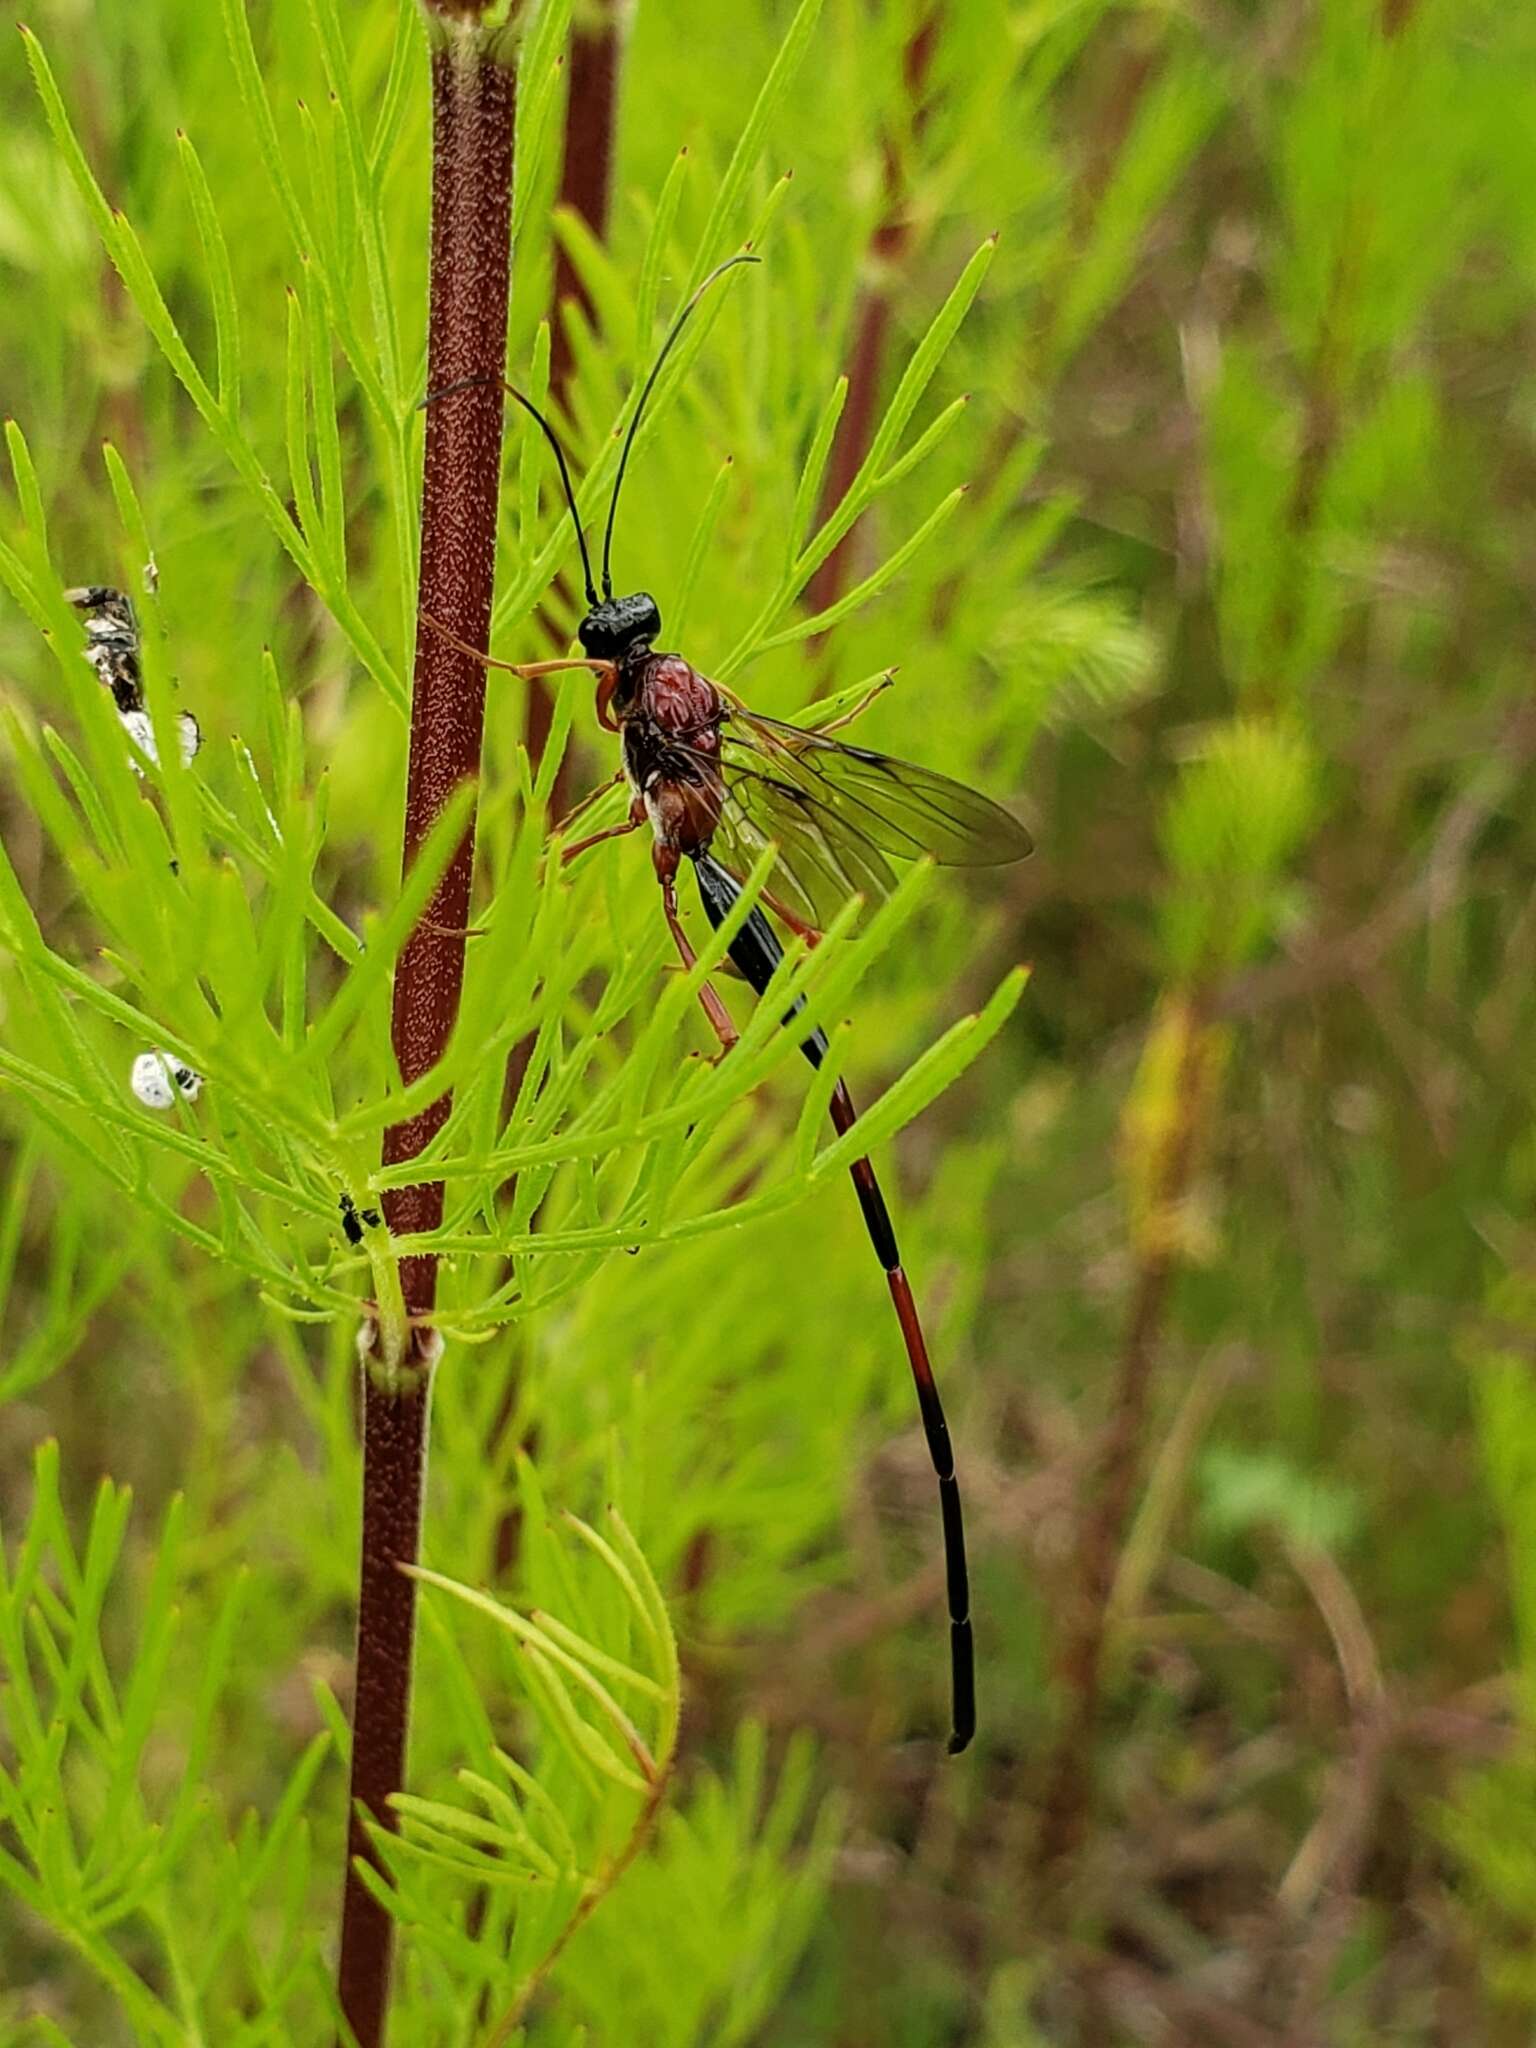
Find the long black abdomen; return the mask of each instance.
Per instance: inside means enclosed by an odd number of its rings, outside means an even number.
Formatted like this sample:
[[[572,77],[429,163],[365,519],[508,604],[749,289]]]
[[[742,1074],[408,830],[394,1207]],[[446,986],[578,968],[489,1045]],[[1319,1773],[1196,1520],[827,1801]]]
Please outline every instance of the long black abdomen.
[[[764,995],[783,956],[783,948],[761,909],[754,905],[727,951],[735,966],[757,995]],[[693,856],[701,900],[712,927],[718,929],[742,893],[740,882],[706,851]],[[828,1039],[819,1026],[800,1046],[812,1066],[820,1067],[828,1049]],[[787,1024],[804,1006],[804,998],[797,998],[782,1020]]]
[[[966,1748],[975,1729],[974,1660],[962,1513],[951,1442],[910,1285],[903,1268],[891,1218],[868,1157],[855,1160],[849,1169],[871,1241],[884,1269],[913,1373],[925,1436],[938,1482],[945,1547],[947,1596],[951,1627],[952,1711],[951,1754]],[[762,910],[754,904],[728,949],[730,958],[754,992],[763,997],[783,956],[783,948]],[[717,930],[741,895],[741,883],[706,852],[693,855],[701,900],[708,919]],[[856,1112],[845,1084],[839,1079],[829,1107],[833,1124],[841,1135],[856,1123]],[[800,1048],[813,1067],[821,1067],[829,1048],[826,1034],[817,1026]],[[787,1025],[804,1007],[804,998],[795,999],[782,1020]]]

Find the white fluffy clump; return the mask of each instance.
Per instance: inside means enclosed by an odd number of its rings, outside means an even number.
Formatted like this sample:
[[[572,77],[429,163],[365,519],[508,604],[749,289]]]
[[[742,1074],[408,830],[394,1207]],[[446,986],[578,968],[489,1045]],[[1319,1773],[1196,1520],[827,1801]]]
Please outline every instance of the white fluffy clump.
[[[133,1064],[129,1081],[134,1095],[147,1109],[164,1110],[171,1107],[178,1092],[188,1102],[196,1099],[203,1085],[203,1077],[166,1050],[156,1049],[139,1054]]]
[[[158,764],[158,753],[151,719],[148,711],[135,709],[119,712],[119,718],[134,747],[152,762]],[[189,712],[179,712],[176,720],[183,766],[189,766],[201,746],[201,733],[196,718]]]

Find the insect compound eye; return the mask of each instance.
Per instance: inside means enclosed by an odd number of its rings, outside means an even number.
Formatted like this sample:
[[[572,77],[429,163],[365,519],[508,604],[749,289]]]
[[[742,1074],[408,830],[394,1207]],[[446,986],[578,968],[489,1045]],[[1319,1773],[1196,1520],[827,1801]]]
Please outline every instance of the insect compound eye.
[[[139,1102],[149,1109],[161,1110],[170,1109],[178,1093],[186,1101],[194,1101],[201,1092],[204,1077],[172,1054],[162,1049],[154,1049],[142,1053],[134,1060],[130,1075],[130,1087]]]
[[[638,592],[623,597],[606,600],[589,611],[578,626],[578,636],[585,653],[596,659],[620,659],[628,649],[640,643],[652,643],[660,632],[661,620],[656,602],[648,593]]]
[[[628,645],[640,642],[653,644],[661,631],[661,618],[656,601],[648,592],[633,593],[614,602],[613,609],[621,627],[623,642]]]

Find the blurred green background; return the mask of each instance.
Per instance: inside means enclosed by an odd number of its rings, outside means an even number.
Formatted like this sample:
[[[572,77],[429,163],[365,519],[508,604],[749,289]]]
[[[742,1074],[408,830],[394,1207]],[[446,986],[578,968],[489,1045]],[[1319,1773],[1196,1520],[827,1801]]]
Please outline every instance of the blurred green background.
[[[700,1215],[781,1183],[782,1211],[623,1253],[520,1252],[529,1291],[487,1343],[451,1346],[436,1391],[426,1558],[519,1604],[537,1594],[539,1502],[589,1516],[616,1497],[669,1598],[685,1679],[680,1761],[659,1832],[544,1980],[525,2022],[534,2042],[964,2044],[1527,2042],[1536,2016],[1536,1776],[1528,1737],[1536,1623],[1531,601],[1536,415],[1536,17],[1478,0],[1213,0],[1188,8],[1060,0],[730,7],[638,0],[621,41],[611,213],[598,235],[560,212],[567,34],[553,9],[523,80],[510,363],[541,389],[557,252],[566,250],[569,439],[591,460],[690,272],[754,233],[766,261],[723,300],[626,489],[617,580],[657,592],[670,643],[718,674],[809,530],[805,463],[839,374],[852,378],[828,472],[846,482],[957,279],[976,290],[900,445],[967,398],[781,617],[801,624],[855,590],[946,505],[925,543],[830,631],[779,637],[732,684],[777,715],[899,663],[857,736],[979,784],[1027,818],[1039,850],[1019,870],[933,877],[847,1002],[846,1074],[863,1104],[1027,961],[1024,998],[988,1049],[879,1156],[949,1406],[971,1526],[982,1730],[966,1758],[945,1762],[942,1594],[932,1484],[890,1310],[846,1183],[792,1159],[806,1070],[783,1060],[678,1170]],[[0,504],[5,922],[0,1500],[9,1573],[0,1639],[0,2042],[323,2041],[346,1783],[335,1749],[299,1764],[348,1694],[358,1490],[351,1293],[324,1162],[295,1150],[244,1210],[186,1156],[136,1140],[125,1075],[144,1040],[59,980],[122,1118],[104,1138],[36,979],[17,970],[24,900],[53,956],[176,1029],[128,873],[70,855],[87,804],[42,727],[80,747],[92,689],[58,587],[141,583],[142,548],[100,453],[109,440],[136,494],[159,576],[151,648],[207,738],[193,777],[246,834],[198,814],[250,906],[253,958],[287,898],[284,865],[255,861],[257,790],[309,836],[318,896],[356,931],[396,901],[423,356],[429,129],[424,42],[409,6],[240,8],[38,0],[28,15],[83,153],[73,170],[15,38],[0,71],[0,401],[25,438]],[[670,973],[647,859],[623,842],[574,871],[570,984],[525,1000],[558,1041],[602,1041],[568,1091],[614,1077]],[[444,1605],[420,1641],[412,1788],[445,1800],[477,1741],[537,1756],[513,1660]],[[446,1884],[402,1942],[399,2042],[485,2039],[502,1981],[471,1892]],[[560,530],[532,438],[510,422],[497,651],[526,660],[572,617],[534,543]],[[491,684],[481,896],[533,872],[517,799],[520,687]],[[567,1164],[520,1188],[512,1235],[609,1219],[613,1188]],[[328,1079],[338,1109],[379,1094],[388,991],[374,988]],[[469,1310],[507,1275],[491,1183],[450,1291]],[[340,971],[313,931],[308,974],[271,991],[291,1051]],[[613,766],[581,698],[562,780],[577,795]],[[135,232],[110,262],[81,180],[85,163]],[[198,1689],[240,1568],[248,1575],[216,1703]],[[91,1843],[138,1816],[143,1862],[92,1871]],[[216,386],[214,424],[167,360],[168,336]],[[722,218],[710,215],[754,105],[762,110]],[[708,1050],[702,1023],[679,1011],[668,1061]],[[28,1733],[30,1685],[76,1704]],[[18,1761],[56,1741],[49,1796]],[[285,519],[312,542],[308,576],[276,535]],[[174,1570],[160,1532],[184,1495]]]

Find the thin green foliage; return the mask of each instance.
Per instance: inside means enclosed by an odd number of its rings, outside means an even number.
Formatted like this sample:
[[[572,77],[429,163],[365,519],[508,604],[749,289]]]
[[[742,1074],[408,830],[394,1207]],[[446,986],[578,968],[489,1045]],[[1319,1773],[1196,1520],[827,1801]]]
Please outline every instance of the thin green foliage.
[[[1015,1126],[972,1105],[1032,1066],[1007,880],[905,871],[889,902],[849,906],[815,949],[795,944],[760,1004],[720,970],[770,864],[717,933],[682,885],[698,966],[676,966],[638,841],[560,864],[558,806],[614,771],[583,677],[561,678],[542,759],[524,751],[523,686],[491,672],[467,973],[456,1031],[434,1070],[403,1087],[388,1033],[394,962],[463,828],[463,790],[401,886],[398,825],[415,593],[424,342],[426,46],[414,5],[222,7],[213,23],[159,0],[84,48],[47,4],[26,33],[0,245],[34,280],[0,516],[6,787],[0,822],[1,1084],[14,1164],[0,1212],[1,1397],[23,1432],[47,1402],[67,1452],[44,1454],[6,1531],[0,1877],[26,1910],[23,1966],[59,1982],[63,2034],[117,2041],[322,2042],[337,2024],[326,1968],[343,1840],[347,1681],[356,1547],[355,1330],[405,1252],[439,1252],[441,1327],[411,1786],[369,1881],[402,1928],[397,2038],[427,2041],[450,2013],[464,2038],[744,2043],[762,2036],[824,1941],[845,1814],[809,1741],[739,1705],[753,1642],[801,1628],[818,1603],[863,1599],[873,1560],[848,1542],[863,1447],[922,1455],[886,1297],[845,1174],[877,1147],[963,1445],[982,1290],[975,1253]],[[592,304],[564,310],[574,367],[560,420],[589,533],[599,533],[636,392],[675,309],[714,263],[749,242],[764,263],[724,278],[669,361],[638,437],[614,543],[619,586],[655,589],[672,642],[769,711],[830,724],[900,669],[851,733],[1019,801],[1034,733],[1149,696],[1153,634],[1093,564],[1062,558],[1076,509],[1026,435],[1014,337],[1041,330],[1044,264],[1012,238],[1067,165],[1041,129],[1016,149],[1000,112],[1026,84],[1036,107],[1088,30],[1053,8],[996,33],[957,10],[940,41],[933,119],[896,123],[921,228],[899,287],[852,485],[827,505],[874,222],[846,137],[882,133],[911,21],[804,1],[778,21],[749,10],[724,42],[637,11],[609,234],[554,217],[573,8],[532,9],[521,48],[510,376],[545,404],[554,328],[544,281],[563,246]],[[541,437],[511,412],[495,651],[536,658],[572,623],[573,540]],[[1195,65],[1144,136],[1056,345],[1064,361],[1115,299],[1206,102]],[[62,590],[101,580],[134,596],[158,763],[133,759]],[[893,1638],[900,1707],[860,1743],[893,1754],[936,1728],[944,1679],[924,1615]],[[447,1189],[442,1230],[398,1243],[372,1217],[385,1191],[429,1170]],[[424,1160],[383,1170],[381,1132],[451,1089],[452,1107]],[[155,1048],[196,1071],[201,1090],[152,1110],[129,1090],[133,1059]],[[897,1476],[877,1567],[893,1584],[921,1567]],[[718,1065],[696,993],[715,974],[742,1036]],[[810,1647],[806,1683],[830,1700],[859,1655]],[[850,573],[815,613],[806,587],[845,540]],[[864,1115],[838,1139],[826,1111],[845,1070]],[[47,181],[53,233],[21,219],[31,176]],[[183,768],[175,720],[189,710],[205,744]],[[836,1054],[813,1075],[799,1045],[815,1025]],[[623,815],[616,787],[565,840]],[[115,1474],[86,1506],[74,1464]]]

